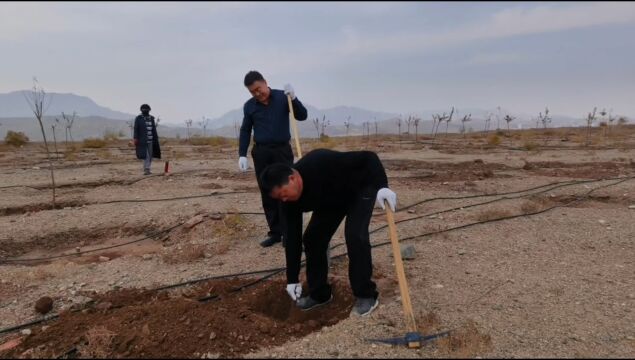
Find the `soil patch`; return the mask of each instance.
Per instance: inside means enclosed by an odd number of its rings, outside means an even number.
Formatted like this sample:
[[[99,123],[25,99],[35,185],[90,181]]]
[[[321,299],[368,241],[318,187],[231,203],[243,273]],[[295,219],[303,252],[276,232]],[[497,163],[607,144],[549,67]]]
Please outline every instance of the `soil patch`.
[[[136,358],[195,357],[199,358],[206,355],[226,357],[235,357],[263,347],[278,346],[292,339],[302,337],[325,326],[330,326],[349,316],[353,301],[346,283],[338,280],[333,281],[334,300],[328,305],[304,313],[295,307],[284,291],[285,281],[279,280],[262,282],[252,287],[239,291],[235,289],[254,280],[231,279],[206,282],[188,291],[177,294],[147,290],[129,289],[110,292],[94,298],[96,306],[80,311],[69,311],[62,313],[57,321],[49,324],[47,328],[35,327],[19,346],[1,355],[8,358],[25,357],[37,357],[56,358],[61,356],[78,357]],[[211,295],[209,302],[196,300]]]

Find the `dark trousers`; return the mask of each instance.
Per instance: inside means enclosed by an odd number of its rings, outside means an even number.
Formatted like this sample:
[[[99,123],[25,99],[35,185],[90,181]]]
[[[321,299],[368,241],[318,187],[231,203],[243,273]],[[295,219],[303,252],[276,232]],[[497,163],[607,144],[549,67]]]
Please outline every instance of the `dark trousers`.
[[[252,148],[251,152],[258,184],[261,192],[262,204],[266,217],[267,222],[270,230],[268,236],[276,236],[280,237],[282,235],[281,216],[281,211],[280,202],[271,198],[269,194],[265,194],[260,183],[260,175],[267,166],[276,163],[284,163],[289,165],[293,165],[293,153],[289,143],[284,144],[255,144]]]
[[[371,249],[368,230],[375,201],[377,189],[362,189],[354,197],[347,206],[340,209],[317,210],[313,212],[311,219],[303,236],[303,241],[306,257],[306,270],[309,293],[312,298],[320,302],[328,300],[332,291],[327,279],[328,271],[327,250],[331,238],[345,217],[345,238],[349,261],[349,280],[354,296],[368,298],[377,298],[376,284],[371,280],[372,274],[372,264]]]

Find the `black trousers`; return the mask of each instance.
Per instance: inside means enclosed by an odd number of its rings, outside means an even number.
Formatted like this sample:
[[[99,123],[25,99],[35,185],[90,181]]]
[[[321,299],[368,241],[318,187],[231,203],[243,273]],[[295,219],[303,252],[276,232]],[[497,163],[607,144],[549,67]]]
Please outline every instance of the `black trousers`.
[[[254,144],[251,152],[258,184],[261,193],[262,203],[268,225],[270,230],[268,236],[279,236],[283,235],[281,221],[281,211],[280,202],[272,198],[263,192],[260,180],[260,175],[267,166],[276,163],[284,163],[292,166],[294,157],[291,147],[289,143],[283,143],[279,144]]]
[[[377,298],[376,284],[371,280],[372,274],[372,264],[371,249],[368,230],[376,197],[377,189],[366,188],[359,191],[349,203],[348,206],[337,209],[319,210],[314,211],[303,236],[303,241],[306,257],[306,270],[309,294],[313,299],[321,302],[329,299],[332,291],[327,279],[328,271],[327,250],[330,240],[345,216],[345,238],[349,261],[349,280],[354,296],[368,298]]]

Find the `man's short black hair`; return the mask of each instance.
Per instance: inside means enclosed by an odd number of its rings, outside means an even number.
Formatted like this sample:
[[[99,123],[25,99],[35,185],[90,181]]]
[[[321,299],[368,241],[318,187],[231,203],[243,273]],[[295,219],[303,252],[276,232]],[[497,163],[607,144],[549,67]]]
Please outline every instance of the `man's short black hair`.
[[[143,111],[145,109],[147,109],[149,111],[151,110],[150,106],[147,104],[143,104],[140,106],[140,110]]]
[[[265,81],[264,77],[257,71],[253,70],[251,71],[250,71],[245,75],[244,82],[245,87],[251,86],[255,81]]]
[[[293,174],[293,170],[291,166],[283,163],[275,163],[266,167],[263,171],[260,176],[260,181],[262,189],[265,194],[270,194],[275,187],[287,185],[289,181],[289,176]]]

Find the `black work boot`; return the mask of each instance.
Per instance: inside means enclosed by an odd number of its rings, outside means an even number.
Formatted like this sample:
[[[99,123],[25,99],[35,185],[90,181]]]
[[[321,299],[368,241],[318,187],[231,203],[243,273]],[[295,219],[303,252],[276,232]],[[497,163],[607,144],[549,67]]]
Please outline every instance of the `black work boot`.
[[[282,241],[281,237],[279,236],[273,235],[275,236],[270,236],[264,240],[260,242],[260,245],[263,247],[268,247],[274,245],[274,244]]]

